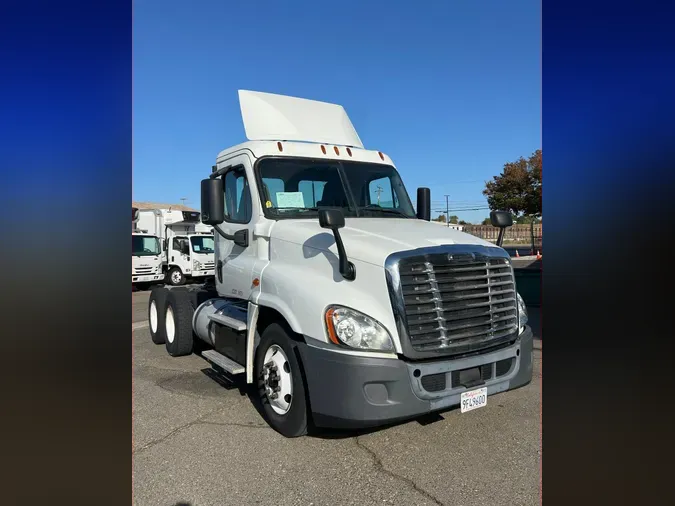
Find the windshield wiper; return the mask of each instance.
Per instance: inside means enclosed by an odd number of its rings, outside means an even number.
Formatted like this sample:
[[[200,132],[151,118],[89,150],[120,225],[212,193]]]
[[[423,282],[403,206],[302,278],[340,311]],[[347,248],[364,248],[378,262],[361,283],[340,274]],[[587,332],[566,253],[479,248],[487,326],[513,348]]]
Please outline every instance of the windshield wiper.
[[[318,211],[318,207],[287,207],[285,208],[277,208],[274,210],[279,211],[291,211],[295,212],[302,211]]]
[[[372,205],[358,207],[360,210],[377,211],[381,212],[386,213],[394,214],[402,216],[406,218],[410,218],[410,216],[399,210],[394,208],[383,208],[379,206],[374,205],[370,204]]]

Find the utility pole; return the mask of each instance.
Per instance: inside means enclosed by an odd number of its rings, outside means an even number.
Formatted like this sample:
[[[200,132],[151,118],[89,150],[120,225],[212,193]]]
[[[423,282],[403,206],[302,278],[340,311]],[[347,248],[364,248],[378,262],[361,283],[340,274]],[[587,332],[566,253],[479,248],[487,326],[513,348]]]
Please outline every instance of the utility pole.
[[[182,200],[182,205],[185,206],[185,201],[186,203],[187,198],[180,198],[181,202]]]
[[[446,201],[446,225],[449,229],[449,203],[448,198],[449,200],[449,195],[445,195]]]
[[[378,185],[377,188],[376,192],[377,194],[377,205],[380,206],[380,194],[382,193],[383,189],[382,187]]]

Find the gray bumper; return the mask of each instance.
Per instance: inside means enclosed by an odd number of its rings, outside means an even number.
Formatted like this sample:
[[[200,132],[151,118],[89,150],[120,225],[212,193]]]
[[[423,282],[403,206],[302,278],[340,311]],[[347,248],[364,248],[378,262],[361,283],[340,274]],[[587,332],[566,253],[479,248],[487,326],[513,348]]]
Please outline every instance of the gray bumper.
[[[304,344],[299,346],[303,366],[307,380],[310,407],[316,425],[327,427],[364,427],[380,425],[410,418],[459,405],[461,392],[486,386],[490,395],[527,385],[532,380],[532,332],[528,326],[525,330],[513,345],[490,353],[460,359],[412,362],[396,359],[362,357],[338,353],[325,348]],[[494,364],[490,378],[468,388],[460,385],[453,385],[453,378],[461,371],[497,363],[505,364],[508,360],[511,368],[498,370]],[[430,391],[425,388],[424,378],[432,376],[436,379],[445,379],[445,385],[441,390]]]

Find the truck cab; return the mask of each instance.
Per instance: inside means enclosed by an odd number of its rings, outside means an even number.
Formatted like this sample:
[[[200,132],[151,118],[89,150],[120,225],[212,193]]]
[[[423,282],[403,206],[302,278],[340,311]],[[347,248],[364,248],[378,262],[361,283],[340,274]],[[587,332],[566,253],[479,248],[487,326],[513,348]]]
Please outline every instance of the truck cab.
[[[146,287],[152,284],[161,282],[164,279],[162,254],[158,237],[138,228],[137,224],[139,217],[139,209],[132,207],[132,286],[141,287]]]
[[[215,259],[214,261],[215,246],[214,237],[210,227],[203,225],[199,220],[200,212],[168,210],[164,212],[165,234],[164,250],[166,251],[167,263],[167,282],[172,285],[183,285],[189,277],[198,282],[214,275]]]
[[[248,141],[220,152],[209,177],[201,182],[202,221],[215,231],[215,291],[158,291],[150,296],[149,312],[160,315],[150,329],[154,342],[163,342],[173,357],[192,352],[194,336],[212,347],[201,354],[218,370],[242,378],[256,390],[269,425],[289,438],[305,434],[310,426],[351,427],[374,426],[460,405],[462,413],[484,406],[489,396],[530,383],[532,375],[532,333],[527,324],[527,311],[516,290],[510,256],[499,246],[466,233],[430,224],[430,190],[418,188],[416,209],[392,160],[384,152],[365,149],[342,106],[264,93],[241,91],[239,97]],[[503,229],[511,224],[509,214],[494,212],[492,221]]]
[[[215,249],[214,237],[211,227],[200,222],[200,212],[175,209],[149,209],[140,211],[139,223],[146,228],[155,232],[160,239],[161,243],[165,281],[171,285],[183,285],[188,280],[203,282],[213,276],[215,263],[214,257]]]

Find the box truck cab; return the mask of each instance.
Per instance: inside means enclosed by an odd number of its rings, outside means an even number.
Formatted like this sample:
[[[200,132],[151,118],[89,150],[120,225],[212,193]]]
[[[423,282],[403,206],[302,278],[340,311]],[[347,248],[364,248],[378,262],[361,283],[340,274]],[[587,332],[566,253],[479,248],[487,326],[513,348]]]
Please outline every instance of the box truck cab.
[[[145,231],[138,228],[139,209],[132,207],[132,286],[141,287],[145,287],[151,284],[160,282],[164,280],[163,265],[163,260],[159,238],[155,235],[149,234]]]
[[[149,301],[150,332],[154,343],[164,343],[171,356],[191,354],[196,338],[210,346],[202,355],[217,369],[246,381],[262,404],[265,417],[272,427],[289,438],[305,434],[310,426],[365,427],[401,420],[460,405],[462,413],[485,406],[490,396],[530,383],[532,376],[532,333],[527,324],[526,308],[517,294],[510,257],[502,248],[466,233],[430,224],[430,190],[418,188],[416,210],[392,160],[384,152],[365,149],[342,106],[264,93],[241,91],[239,97],[248,142],[221,151],[209,177],[201,182],[202,221],[215,228],[215,289],[154,289]],[[503,229],[510,225],[510,214],[493,212],[493,221]]]
[[[202,282],[214,275],[215,262],[214,257],[215,249],[214,238],[211,227],[200,222],[200,212],[171,209],[149,209],[140,211],[139,223],[156,233],[161,240],[164,263],[165,280],[170,285],[184,285],[188,279],[198,282]]]

